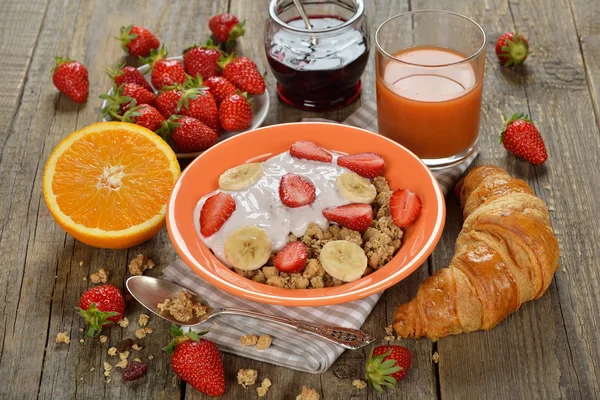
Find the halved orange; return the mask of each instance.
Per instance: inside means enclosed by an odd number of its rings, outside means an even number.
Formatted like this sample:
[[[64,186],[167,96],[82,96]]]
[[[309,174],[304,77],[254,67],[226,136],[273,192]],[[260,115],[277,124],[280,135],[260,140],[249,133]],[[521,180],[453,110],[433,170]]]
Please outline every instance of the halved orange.
[[[99,122],[74,132],[61,141],[51,154],[46,164],[43,176],[43,194],[50,213],[59,225],[79,241],[97,247],[117,249],[131,247],[153,237],[164,225],[167,199],[181,171],[175,154],[168,144],[152,131],[134,124],[119,122]]]

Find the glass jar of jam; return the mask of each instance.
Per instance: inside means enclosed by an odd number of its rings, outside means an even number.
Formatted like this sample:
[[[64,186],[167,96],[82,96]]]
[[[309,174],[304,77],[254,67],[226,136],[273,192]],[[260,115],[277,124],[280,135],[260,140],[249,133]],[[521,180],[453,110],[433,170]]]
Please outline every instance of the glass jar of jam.
[[[302,109],[320,111],[342,108],[356,100],[361,92],[361,76],[366,66],[369,52],[369,35],[367,19],[364,13],[364,0],[314,0],[302,2],[309,18],[312,29],[308,30],[292,0],[271,0],[269,7],[269,14],[265,34],[265,43],[267,58],[274,76],[277,80],[277,91],[281,101]]]

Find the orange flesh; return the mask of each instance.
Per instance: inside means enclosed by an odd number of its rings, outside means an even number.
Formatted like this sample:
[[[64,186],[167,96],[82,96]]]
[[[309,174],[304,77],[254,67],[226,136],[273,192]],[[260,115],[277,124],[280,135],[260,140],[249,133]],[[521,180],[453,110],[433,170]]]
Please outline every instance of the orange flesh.
[[[169,160],[161,150],[154,143],[144,136],[120,129],[116,129],[100,132],[90,133],[75,141],[58,159],[52,183],[52,190],[56,197],[56,201],[61,211],[72,218],[74,222],[89,228],[97,228],[107,231],[122,230],[144,222],[158,214],[166,203],[173,184],[173,173],[170,169]]]

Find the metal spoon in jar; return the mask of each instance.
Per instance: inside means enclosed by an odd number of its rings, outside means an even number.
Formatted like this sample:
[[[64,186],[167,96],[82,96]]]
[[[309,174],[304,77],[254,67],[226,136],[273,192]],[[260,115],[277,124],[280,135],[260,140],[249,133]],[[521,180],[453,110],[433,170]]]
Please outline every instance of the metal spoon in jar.
[[[166,320],[184,327],[192,327],[203,323],[219,315],[233,315],[257,318],[262,320],[276,323],[332,342],[344,348],[352,350],[359,349],[373,342],[375,338],[361,330],[332,326],[266,314],[248,310],[229,308],[208,309],[207,313],[199,317],[194,316],[191,320],[183,324],[172,317],[170,314],[166,315],[160,312],[157,306],[168,298],[176,298],[183,290],[192,295],[191,302],[207,305],[201,296],[173,282],[148,276],[131,276],[126,283],[127,288],[133,297],[151,312]]]
[[[310,20],[301,2],[301,0],[293,0],[293,2],[298,11],[299,14],[304,23],[307,30],[312,30],[313,28],[310,22]],[[317,42],[316,37],[311,35],[310,39],[313,46],[316,46]]]

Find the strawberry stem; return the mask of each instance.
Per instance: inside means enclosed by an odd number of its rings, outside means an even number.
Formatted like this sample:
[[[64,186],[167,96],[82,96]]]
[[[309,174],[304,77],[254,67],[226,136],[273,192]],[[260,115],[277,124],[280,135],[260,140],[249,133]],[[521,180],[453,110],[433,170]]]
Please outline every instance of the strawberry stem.
[[[209,331],[204,331],[198,332],[190,330],[185,334],[182,329],[176,325],[172,325],[170,329],[172,334],[174,338],[169,344],[162,349],[168,352],[166,353],[172,354],[175,349],[179,343],[190,340],[198,342],[200,340],[200,336],[205,335]]]
[[[150,55],[147,57],[139,57],[140,61],[144,64],[148,64],[150,65],[150,69],[152,69],[157,62],[164,59],[168,57],[168,51],[167,49],[163,44],[159,49],[158,51],[154,49],[150,50]]]
[[[117,39],[121,41],[121,46],[125,52],[129,53],[129,49],[127,47],[127,46],[133,39],[137,38],[137,34],[130,34],[132,27],[133,29],[133,25],[130,25],[126,27],[121,27],[120,32],[120,36],[115,39]]]
[[[499,140],[502,145],[503,141],[504,135],[506,131],[506,130],[510,124],[518,120],[522,120],[528,122],[532,122],[528,115],[529,114],[519,113],[515,113],[508,119],[503,115],[502,114],[503,127],[500,135],[500,139]]]
[[[89,327],[85,335],[89,337],[94,337],[98,335],[102,330],[102,326],[107,325],[114,324],[108,318],[119,315],[119,312],[105,312],[101,311],[97,308],[95,303],[91,303],[88,309],[84,310],[78,307],[76,309],[82,317],[84,317],[86,323]]]
[[[113,84],[113,95],[105,94],[101,94],[99,97],[102,99],[107,101],[107,104],[101,111],[102,118],[110,115],[113,118],[120,119],[121,105],[129,103],[133,101],[133,98],[129,96],[122,96],[122,89],[123,85],[117,87]],[[130,108],[134,106],[136,104],[132,104]]]
[[[367,380],[378,392],[383,393],[383,389],[382,386],[394,387],[397,383],[395,378],[391,375],[401,370],[401,369],[397,364],[395,360],[390,359],[384,361],[384,358],[390,355],[391,351],[385,353],[375,357],[373,357],[373,351],[372,349],[365,365],[365,375]]]

